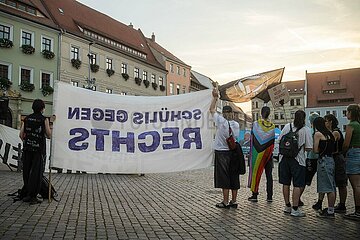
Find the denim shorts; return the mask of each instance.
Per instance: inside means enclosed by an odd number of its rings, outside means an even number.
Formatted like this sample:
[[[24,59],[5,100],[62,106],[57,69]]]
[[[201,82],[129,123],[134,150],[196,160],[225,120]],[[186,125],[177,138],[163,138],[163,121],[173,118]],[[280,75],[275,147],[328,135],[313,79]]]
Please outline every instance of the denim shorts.
[[[347,152],[345,160],[346,160],[346,174],[351,175],[353,175],[360,174],[360,148],[350,148]]]
[[[317,192],[320,193],[325,193],[336,192],[335,177],[335,163],[333,157],[327,156],[323,156],[318,159],[317,172]]]

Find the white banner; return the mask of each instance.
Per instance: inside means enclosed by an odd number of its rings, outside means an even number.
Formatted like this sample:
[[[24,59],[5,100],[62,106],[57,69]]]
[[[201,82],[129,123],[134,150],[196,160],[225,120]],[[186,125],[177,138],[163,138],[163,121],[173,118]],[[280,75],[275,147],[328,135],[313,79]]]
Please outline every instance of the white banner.
[[[22,148],[22,142],[19,136],[19,130],[8,127],[0,124],[0,148],[1,162],[9,166],[16,168],[18,167],[19,152]],[[48,161],[50,150],[50,141],[48,138],[46,144],[46,148],[47,157],[46,162],[45,171],[48,171],[48,165],[49,159]]]
[[[211,101],[211,90],[207,90],[186,94],[162,97],[126,96],[97,92],[72,86],[62,82],[55,85],[54,107],[56,118],[53,131],[53,151],[52,166],[60,168],[91,172],[118,173],[152,173],[181,171],[209,167],[212,160],[212,128],[213,124],[209,119],[208,111]]]

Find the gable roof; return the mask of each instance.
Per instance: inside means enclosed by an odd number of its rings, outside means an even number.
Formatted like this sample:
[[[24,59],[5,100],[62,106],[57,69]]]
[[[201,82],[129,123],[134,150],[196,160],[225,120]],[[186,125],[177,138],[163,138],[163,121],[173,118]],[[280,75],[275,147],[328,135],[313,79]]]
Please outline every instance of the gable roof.
[[[287,88],[289,92],[289,94],[294,94],[305,93],[305,80],[296,80],[294,81],[289,81],[283,82]]]
[[[140,29],[136,30],[132,26],[128,26],[100,12],[74,0],[43,0],[44,4],[51,14],[54,20],[59,26],[59,27],[67,32],[88,40],[95,40],[96,43],[123,53],[131,57],[137,58],[139,60],[161,69],[165,70],[156,60],[150,49],[147,45],[146,39]],[[146,55],[146,59],[117,48],[112,45],[100,40],[95,39],[84,34],[84,29],[108,39],[114,42],[124,45],[130,49]]]
[[[166,58],[178,63],[184,65],[188,67],[191,67],[185,63],[170,52],[161,46],[156,42],[150,38],[146,38],[147,42],[149,45],[151,47],[162,55],[166,57]]]
[[[29,7],[37,11],[37,14],[35,15],[19,9],[8,5],[3,3],[0,3],[0,11],[24,19],[58,30],[57,26],[53,20],[51,18],[50,14],[42,3],[42,0],[20,0],[22,1],[18,1],[24,6]]]

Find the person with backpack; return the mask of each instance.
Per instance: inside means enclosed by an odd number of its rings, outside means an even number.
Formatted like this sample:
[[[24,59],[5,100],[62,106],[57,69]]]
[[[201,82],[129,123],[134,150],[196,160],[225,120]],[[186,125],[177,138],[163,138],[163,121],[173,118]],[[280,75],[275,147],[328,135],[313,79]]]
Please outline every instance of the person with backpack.
[[[347,118],[350,122],[346,127],[345,140],[344,138],[343,150],[346,154],[346,171],[353,190],[354,201],[355,207],[355,212],[347,214],[343,217],[353,220],[357,220],[360,221],[360,106],[356,104],[350,104],[347,108]]]
[[[51,136],[49,121],[43,114],[45,107],[44,102],[40,99],[34,100],[32,105],[33,113],[29,115],[25,118],[20,131],[20,137],[23,141],[23,177],[24,185],[23,190],[25,191],[23,201],[28,202],[32,205],[33,204],[41,203],[43,201],[37,197],[40,191],[45,163],[46,151],[46,137],[50,138]]]
[[[223,115],[218,114],[216,111],[216,103],[219,96],[217,88],[214,88],[212,93],[213,97],[209,110],[213,118],[214,124],[215,122],[216,131],[214,143],[215,154],[214,175],[214,182],[215,188],[222,188],[223,200],[215,205],[216,207],[229,209],[231,207],[236,209],[238,205],[237,200],[237,194],[240,187],[239,173],[237,171],[233,171],[232,167],[232,163],[234,155],[233,151],[230,150],[227,141],[230,135],[237,136],[239,132],[239,124],[233,120],[233,112],[231,106],[224,106],[222,110]],[[229,202],[229,195],[230,189],[232,198]]]
[[[252,202],[258,202],[258,190],[262,173],[265,168],[266,180],[267,202],[273,202],[273,180],[272,176],[273,162],[272,156],[274,147],[275,135],[275,125],[268,120],[270,113],[270,109],[267,105],[261,108],[261,114],[262,118],[254,122],[253,123],[251,132],[250,149],[250,162],[248,183],[248,187],[250,187],[252,192],[252,196],[247,199]]]
[[[295,111],[295,117],[293,123],[286,124],[279,136],[280,141],[279,146],[279,181],[283,186],[283,195],[285,204],[284,213],[289,214],[294,217],[302,217],[306,215],[299,208],[299,202],[301,193],[301,189],[305,186],[306,164],[305,159],[306,159],[305,152],[311,151],[313,147],[313,142],[310,130],[305,124],[306,113],[302,110]],[[291,182],[293,183],[292,206],[290,202],[290,188]]]

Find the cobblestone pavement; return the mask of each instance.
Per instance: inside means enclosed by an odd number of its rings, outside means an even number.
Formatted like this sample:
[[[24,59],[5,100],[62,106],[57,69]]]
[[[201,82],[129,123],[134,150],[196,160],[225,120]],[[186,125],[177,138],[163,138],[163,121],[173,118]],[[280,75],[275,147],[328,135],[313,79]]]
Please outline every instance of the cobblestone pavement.
[[[31,205],[19,201],[14,203],[7,193],[13,192],[22,186],[22,174],[5,170],[0,170],[0,239],[360,239],[360,222],[344,219],[341,214],[336,215],[335,219],[325,219],[317,218],[315,211],[310,208],[317,198],[315,181],[312,187],[306,189],[303,199],[305,203],[303,209],[307,215],[302,218],[295,218],[283,213],[283,200],[281,190],[281,185],[277,183],[277,164],[275,164],[274,175],[274,202],[266,203],[265,185],[265,176],[263,176],[258,203],[247,202],[247,198],[250,194],[249,189],[245,188],[246,176],[241,178],[241,189],[239,193],[239,209],[217,209],[214,204],[221,201],[221,190],[213,188],[213,168],[185,172],[160,174],[130,175],[88,174],[52,174],[52,181],[61,198],[60,202],[46,202],[36,205]],[[348,211],[354,211],[354,205],[349,186]]]

